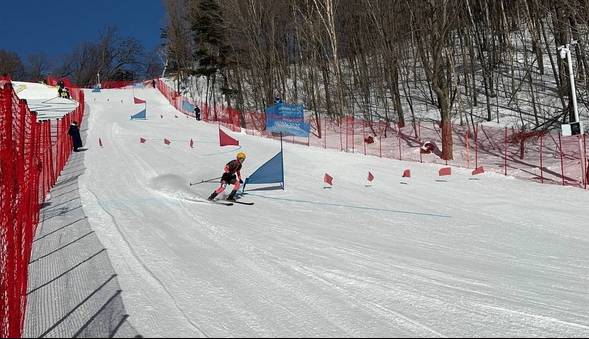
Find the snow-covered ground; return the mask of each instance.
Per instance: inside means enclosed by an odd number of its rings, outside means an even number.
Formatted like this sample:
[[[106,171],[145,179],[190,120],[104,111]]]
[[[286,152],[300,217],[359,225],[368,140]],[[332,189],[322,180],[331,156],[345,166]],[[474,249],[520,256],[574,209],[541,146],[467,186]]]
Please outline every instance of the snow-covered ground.
[[[13,86],[19,98],[26,99],[30,110],[38,113],[38,119],[42,120],[58,118],[74,110],[79,105],[76,101],[64,98],[58,98],[57,87],[38,83],[20,82],[13,82]]]
[[[489,173],[472,178],[469,170],[453,169],[452,177],[437,177],[438,166],[406,162],[284,143],[286,190],[263,189],[272,185],[253,186],[243,200],[256,202],[254,206],[221,206],[202,201],[217,186],[210,182],[192,186],[188,183],[221,176],[223,166],[241,150],[248,154],[243,171],[246,177],[280,150],[278,141],[227,132],[240,141],[240,147],[218,147],[218,126],[185,118],[154,89],[86,91],[88,131],[85,159],[86,172],[80,179],[80,191],[86,215],[108,251],[120,281],[131,323],[145,336],[280,337],[506,336],[583,337],[589,336],[589,244],[587,190],[532,183]],[[133,96],[147,100],[147,121],[128,119],[144,107],[133,103]],[[333,188],[324,188],[323,177],[326,172],[335,178]],[[405,168],[411,168],[412,178],[400,178]],[[376,178],[369,186],[366,178],[369,170]],[[171,145],[164,145],[163,138],[171,139]],[[189,148],[190,138],[196,147]]]

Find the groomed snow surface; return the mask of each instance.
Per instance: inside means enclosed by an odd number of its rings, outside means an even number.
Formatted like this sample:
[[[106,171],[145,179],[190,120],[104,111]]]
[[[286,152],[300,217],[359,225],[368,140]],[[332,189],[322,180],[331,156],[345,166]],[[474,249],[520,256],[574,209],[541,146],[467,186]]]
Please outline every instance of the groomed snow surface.
[[[248,155],[242,172],[247,176],[281,150],[278,141],[226,131],[240,142],[241,146],[219,147],[218,126],[189,119],[177,111],[154,89],[86,91],[88,133],[84,175],[80,179],[80,192],[85,213],[109,253],[120,282],[131,323],[146,337],[445,337],[523,337],[589,337],[589,229],[588,192],[581,189],[533,183],[493,174],[471,177],[470,170],[453,168],[452,177],[438,177],[439,166],[399,161],[284,143],[285,191],[270,185],[251,185],[242,200],[255,202],[254,206],[235,205],[229,207],[205,202],[205,198],[216,188],[217,182],[188,185],[222,175],[223,166],[242,150]],[[128,119],[145,105],[133,105],[133,95],[147,101],[147,121]],[[323,180],[325,172],[334,177],[334,187],[326,189]],[[411,168],[411,178],[400,178],[405,168]],[[367,183],[368,170],[376,177],[372,183]],[[173,142],[165,146],[164,137]]]
[[[76,101],[69,99],[58,97],[57,87],[39,83],[19,82],[12,82],[13,87],[20,99],[26,99],[29,109],[36,112],[39,120],[43,120],[59,118],[66,114],[75,110],[78,105]]]

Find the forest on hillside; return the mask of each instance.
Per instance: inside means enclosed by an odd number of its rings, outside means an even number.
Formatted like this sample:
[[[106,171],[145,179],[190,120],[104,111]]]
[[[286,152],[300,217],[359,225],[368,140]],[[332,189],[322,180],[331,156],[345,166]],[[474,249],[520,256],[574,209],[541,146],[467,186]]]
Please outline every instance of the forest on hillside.
[[[385,120],[403,126],[419,117],[417,106],[425,104],[435,110],[446,141],[451,139],[451,122],[459,117],[460,123],[499,120],[506,108],[518,118],[519,129],[546,130],[574,120],[567,60],[560,57],[559,47],[575,41],[570,47],[580,109],[586,109],[585,97],[589,76],[587,54],[589,11],[589,1],[512,0],[166,0],[167,24],[161,31],[165,46],[166,72],[177,77],[178,90],[191,77],[206,77],[206,101],[222,100],[223,104],[242,110],[263,110],[277,95],[289,102],[302,103],[318,117],[321,113],[333,117],[359,113],[367,120]],[[444,157],[452,158],[451,142],[443,142]]]

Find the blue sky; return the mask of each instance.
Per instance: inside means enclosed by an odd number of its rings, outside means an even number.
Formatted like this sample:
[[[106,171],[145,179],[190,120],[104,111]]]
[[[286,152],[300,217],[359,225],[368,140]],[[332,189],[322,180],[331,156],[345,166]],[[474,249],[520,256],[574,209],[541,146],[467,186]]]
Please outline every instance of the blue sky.
[[[96,40],[102,30],[109,25],[118,27],[119,34],[124,37],[130,36],[139,40],[148,51],[160,44],[160,29],[164,23],[165,13],[162,0],[111,0],[79,1],[64,0],[56,1],[34,0],[24,1],[2,1],[0,8],[0,49],[16,52],[24,61],[29,54],[42,52],[51,57],[70,52],[75,47],[82,42]]]

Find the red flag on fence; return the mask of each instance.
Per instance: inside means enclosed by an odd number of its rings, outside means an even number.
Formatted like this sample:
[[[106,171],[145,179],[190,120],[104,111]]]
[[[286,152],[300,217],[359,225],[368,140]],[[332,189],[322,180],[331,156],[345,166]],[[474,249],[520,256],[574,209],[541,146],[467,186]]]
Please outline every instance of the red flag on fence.
[[[103,147],[102,140],[101,142],[101,138],[99,138],[99,146],[102,147]]]
[[[410,178],[411,176],[411,174],[410,169],[405,169],[402,175],[402,177],[405,177]]]
[[[236,145],[237,146],[239,145],[239,141],[231,137],[221,130],[221,128],[219,128],[219,134],[220,146]]]
[[[472,175],[476,175],[484,173],[484,169],[483,166],[481,166],[476,168],[472,171]]]
[[[369,171],[368,174],[368,178],[366,179],[370,182],[371,182],[375,179],[374,178],[373,174]]]
[[[134,104],[141,104],[146,103],[146,101],[138,98],[134,97]]]
[[[330,185],[333,185],[332,181],[333,179],[334,178],[329,175],[330,174],[325,173],[324,180],[324,182]]]
[[[166,145],[170,145],[171,143],[171,141],[165,138],[164,137],[164,142]]]
[[[191,137],[190,142],[190,147],[193,148],[194,142],[193,144],[193,140]]]
[[[140,143],[145,143],[146,141],[147,140],[142,137],[140,137]]]
[[[439,170],[439,176],[447,176],[451,175],[451,168],[449,167],[444,167]]]

